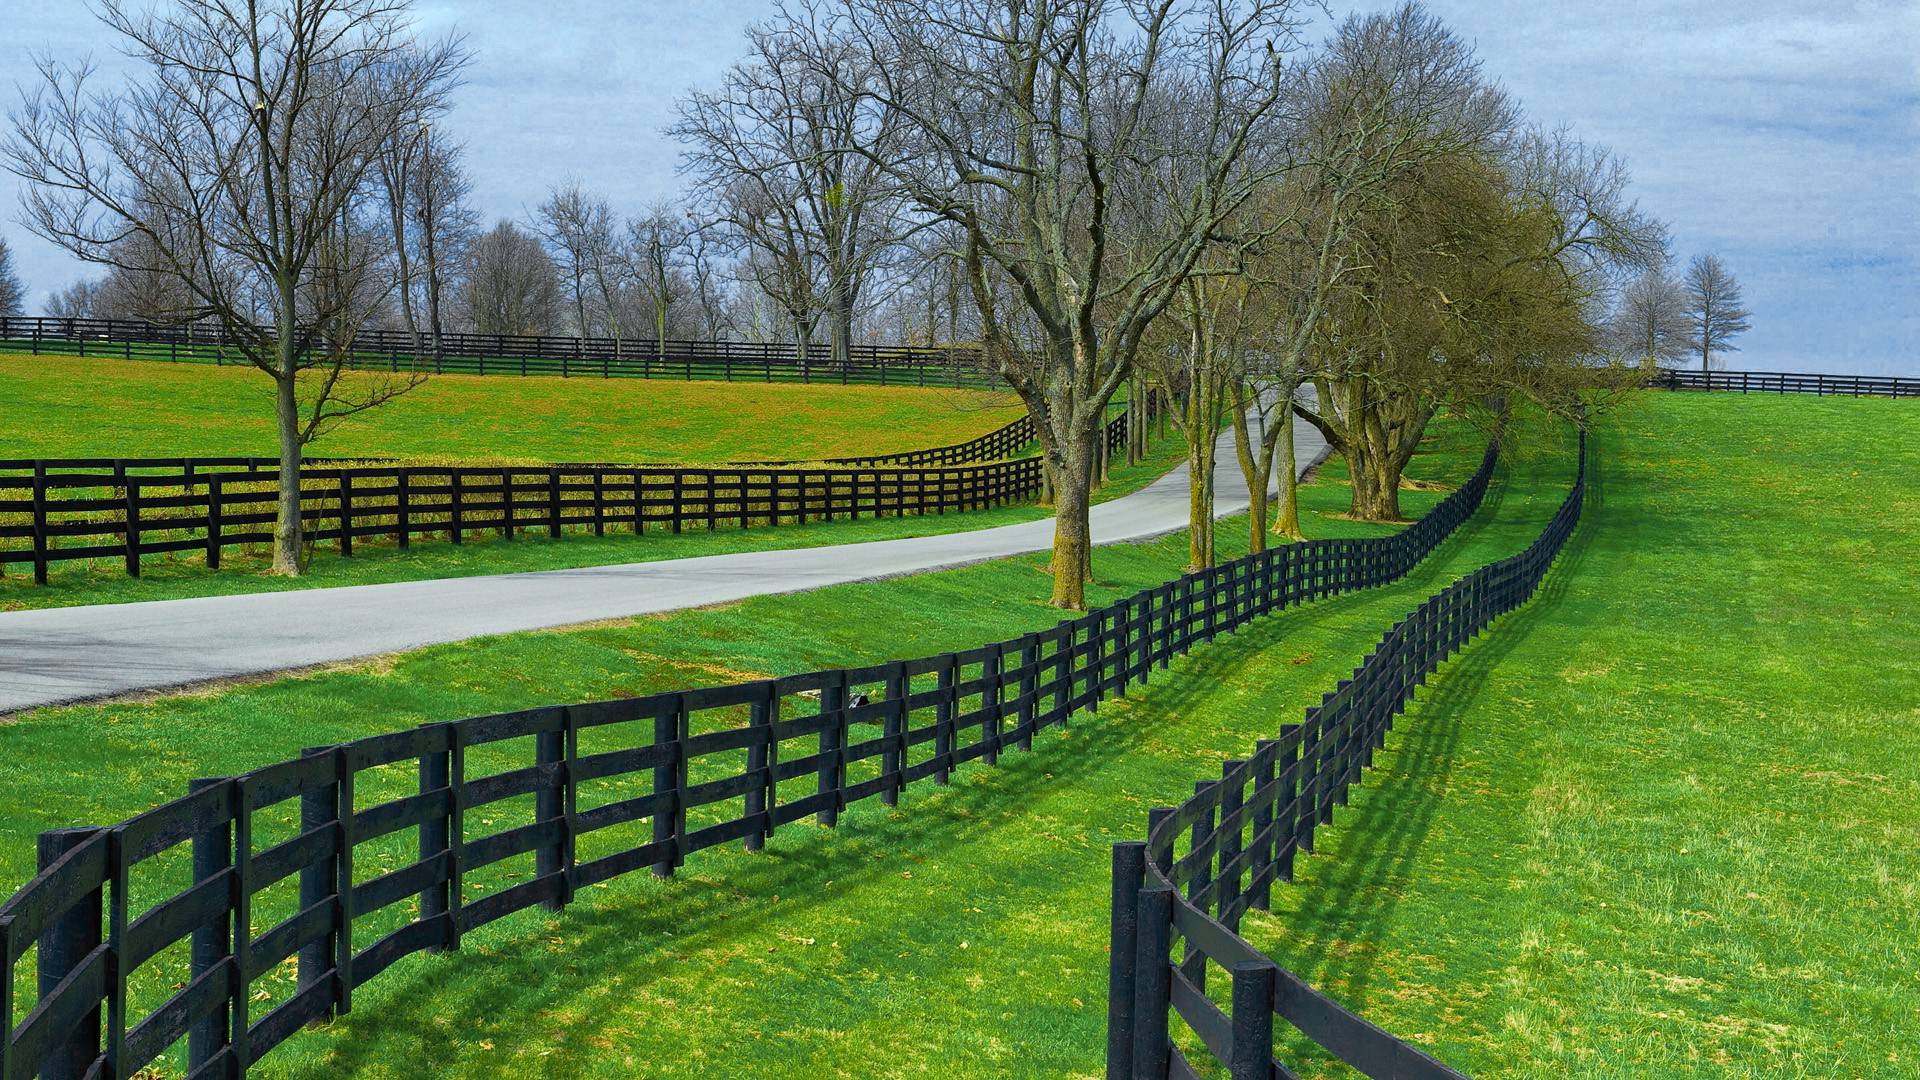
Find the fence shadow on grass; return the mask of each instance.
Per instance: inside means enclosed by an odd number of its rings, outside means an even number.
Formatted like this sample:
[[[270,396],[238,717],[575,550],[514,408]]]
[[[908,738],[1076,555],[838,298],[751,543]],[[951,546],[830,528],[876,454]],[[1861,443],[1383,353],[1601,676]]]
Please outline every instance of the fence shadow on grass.
[[[1086,788],[1110,776],[1116,763],[1153,756],[1166,731],[1160,719],[1185,715],[1222,682],[1311,623],[1342,618],[1379,601],[1376,595],[1351,592],[1277,613],[1179,659],[1122,709],[1107,701],[1102,713],[1075,719],[1068,730],[1039,736],[1032,753],[1003,755],[998,769],[957,775],[953,786],[908,791],[900,813],[870,804],[846,810],[848,830],[796,829],[758,855],[727,851],[685,881],[657,883],[632,878],[609,884],[610,907],[594,906],[590,892],[560,920],[524,912],[456,957],[410,957],[368,990],[366,1030],[350,1018],[295,1038],[289,1062],[275,1066],[298,1078],[330,1076],[391,1062],[400,1054],[438,1061],[472,1047],[478,1036],[443,1023],[449,1017],[486,1017],[493,1024],[486,1037],[501,1047],[550,1042],[557,1026],[551,1014],[595,1000],[617,972],[622,995],[640,995],[648,985],[685,969],[684,956],[712,947],[753,943],[790,907],[832,908],[838,894],[898,878],[904,862],[888,852],[935,852],[950,866],[963,860],[966,846],[987,838],[1040,791]],[[1102,923],[1097,899],[1104,881],[1105,853],[1096,842],[1077,855],[1083,872],[1061,875],[1089,885],[1086,971],[1089,992],[1098,993]],[[606,1052],[570,1043],[542,1061],[543,1075],[563,1076],[592,1071],[583,1062],[603,1060]],[[1192,773],[1193,760],[1168,757],[1143,801],[1174,796]],[[1101,1036],[1102,1017],[1092,1007],[1084,1012],[1084,1049],[1090,1057]],[[540,943],[563,933],[570,962],[557,966]],[[1421,588],[1436,577],[1425,562],[1412,576]],[[988,987],[981,1000],[997,1008],[1008,1004]],[[763,902],[770,896],[795,898],[775,907]],[[1356,649],[1333,664],[1334,668],[1358,658]],[[1459,530],[1466,535],[1482,520],[1477,516]],[[563,1057],[579,1050],[581,1064]],[[769,938],[784,953],[792,946]]]
[[[1494,624],[1481,639],[1442,666],[1427,691],[1418,697],[1389,742],[1393,765],[1355,801],[1352,814],[1338,820],[1339,843],[1327,859],[1308,859],[1312,883],[1285,917],[1264,915],[1249,924],[1257,944],[1298,931],[1308,942],[1282,951],[1290,968],[1358,1013],[1372,1010],[1375,987],[1395,985],[1396,977],[1382,970],[1382,936],[1407,893],[1416,888],[1420,855],[1442,810],[1464,736],[1490,679],[1536,627],[1559,618],[1566,593],[1580,577],[1596,537],[1591,528],[1575,532],[1531,602]],[[1295,1067],[1339,1068],[1333,1059],[1303,1037],[1289,1038],[1284,1055]],[[1588,472],[1586,507],[1589,513],[1604,509],[1604,482],[1598,469]]]

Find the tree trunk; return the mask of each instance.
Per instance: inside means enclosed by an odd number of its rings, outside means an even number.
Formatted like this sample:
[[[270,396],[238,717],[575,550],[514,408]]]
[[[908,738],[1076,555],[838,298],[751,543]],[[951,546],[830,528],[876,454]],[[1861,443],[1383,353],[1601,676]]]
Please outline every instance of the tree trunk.
[[[1213,566],[1215,550],[1213,533],[1214,483],[1214,468],[1217,452],[1214,425],[1208,421],[1216,414],[1204,400],[1196,406],[1187,430],[1188,444],[1190,536],[1188,570],[1199,570]],[[1212,396],[1201,391],[1194,396],[1201,398]]]
[[[844,281],[837,275],[829,287],[828,304],[830,346],[832,362],[844,371],[850,364],[852,333],[852,299]]]
[[[1066,459],[1053,472],[1054,484],[1055,530],[1052,558],[1054,584],[1050,602],[1053,607],[1076,611],[1085,609],[1085,584],[1090,575],[1091,555],[1090,503],[1091,475],[1091,440],[1083,437],[1074,440],[1065,450]]]
[[[433,229],[430,223],[423,231],[424,254],[426,259],[427,291],[426,295],[432,355],[437,364],[443,354],[443,323],[441,309],[441,275]]]
[[[1297,482],[1298,467],[1294,438],[1296,420],[1290,400],[1280,406],[1276,421],[1280,427],[1276,448],[1277,468],[1279,472],[1279,505],[1272,527],[1273,534],[1293,540],[1304,540],[1298,516]]]
[[[297,360],[292,322],[292,289],[290,285],[282,289],[283,323],[279,338],[279,366],[275,374],[277,432],[279,445],[279,464],[272,572],[297,577],[304,571],[303,523],[301,516],[301,479],[302,447],[299,428],[299,407],[297,395]]]
[[[1273,466],[1273,441],[1263,428],[1259,442],[1253,440],[1248,413],[1253,400],[1247,395],[1245,383],[1236,379],[1231,395],[1232,421],[1237,459],[1249,492],[1250,553],[1259,553],[1267,548],[1265,532],[1269,506],[1267,494]]]

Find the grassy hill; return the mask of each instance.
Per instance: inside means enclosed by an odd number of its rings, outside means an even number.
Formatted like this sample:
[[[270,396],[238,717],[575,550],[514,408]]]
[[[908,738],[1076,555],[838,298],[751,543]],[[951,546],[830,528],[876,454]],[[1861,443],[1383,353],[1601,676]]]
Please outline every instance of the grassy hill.
[[[1914,643],[1920,416],[1913,403],[1650,394],[1598,425],[1587,516],[1539,598],[1471,645],[1430,684],[1298,875],[1245,930],[1259,946],[1369,1017],[1475,1076],[1911,1076],[1920,1057],[1920,760],[1912,752],[1920,679]],[[1299,714],[1357,663],[1383,627],[1459,574],[1526,545],[1572,479],[1565,442],[1545,438],[1507,458],[1481,512],[1402,583],[1285,612],[1179,661],[1148,688],[945,788],[910,788],[898,810],[859,803],[837,830],[784,826],[762,854],[702,852],[668,882],[629,876],[586,892],[559,918],[528,911],[470,936],[457,957],[413,957],[357,993],[354,1015],[300,1036],[257,1069],[262,1076],[409,1077],[424,1059],[458,1076],[1097,1077],[1104,1040],[1109,844],[1141,836],[1148,806],[1167,805]],[[27,713],[0,730],[0,882],[24,881],[38,829],[118,818],[181,791],[188,777],[242,770],[320,743],[488,710],[713,683],[950,649],[1047,624],[1046,580],[1037,557],[567,631],[479,640],[219,693]],[[1101,550],[1094,603],[1176,572],[1184,538]],[[1310,535],[1353,535],[1337,466],[1305,493]],[[1458,481],[1478,451],[1455,437],[1413,465],[1413,476]],[[1287,1051],[1304,1076],[1345,1076],[1296,1046]],[[1408,492],[1410,514],[1439,496]]]
[[[580,378],[513,378],[437,375],[390,404],[349,419],[308,448],[315,455],[691,463],[877,455],[965,441],[1017,418],[1023,410],[1012,394],[970,390]],[[0,355],[0,458],[273,455],[276,451],[271,380],[250,368],[52,356]]]

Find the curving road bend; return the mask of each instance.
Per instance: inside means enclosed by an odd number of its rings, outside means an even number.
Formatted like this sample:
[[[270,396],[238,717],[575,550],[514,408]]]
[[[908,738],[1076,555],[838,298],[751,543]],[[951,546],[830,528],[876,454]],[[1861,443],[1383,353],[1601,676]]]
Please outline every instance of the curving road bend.
[[[574,569],[254,594],[0,613],[0,713],[100,697],[308,667],[484,636],[639,615],[947,568],[1051,548],[1051,519],[942,535],[803,549],[744,553]],[[1184,465],[1135,493],[1096,506],[1090,515],[1096,544],[1148,539],[1186,527],[1188,510],[1187,471]],[[1249,497],[1228,430],[1220,436],[1215,509],[1221,517],[1246,509]],[[1295,423],[1296,460],[1303,471],[1326,454],[1325,442],[1309,424]]]

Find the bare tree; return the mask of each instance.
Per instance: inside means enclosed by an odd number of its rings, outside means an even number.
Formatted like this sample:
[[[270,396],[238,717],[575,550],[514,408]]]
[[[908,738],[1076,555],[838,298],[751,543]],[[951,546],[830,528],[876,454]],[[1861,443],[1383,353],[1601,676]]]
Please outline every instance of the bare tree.
[[[437,362],[444,354],[445,298],[451,286],[452,268],[459,266],[477,230],[477,217],[470,204],[471,185],[461,164],[462,146],[435,137],[431,128],[422,128],[423,147],[415,169],[415,181],[411,187],[409,210],[419,245],[425,307],[432,355]]]
[[[1663,267],[1654,267],[1631,280],[1621,291],[1611,318],[1612,337],[1617,349],[1634,360],[1650,366],[1677,362],[1688,354],[1691,348],[1687,315],[1687,296],[1681,283],[1667,276]]]
[[[574,312],[578,334],[591,336],[597,326],[604,326],[616,342],[622,337],[616,294],[627,268],[627,253],[614,224],[612,212],[606,200],[588,192],[577,181],[552,189],[548,199],[535,210],[538,228],[562,274]]]
[[[1036,421],[1055,500],[1054,606],[1081,609],[1091,572],[1090,493],[1107,404],[1130,375],[1144,335],[1200,265],[1214,231],[1267,178],[1243,160],[1253,131],[1271,118],[1302,9],[1292,0],[1230,0],[1198,6],[1171,0],[1048,0],[1012,6],[985,0],[837,0],[830,8],[791,14],[781,28],[804,37],[815,75],[898,131],[897,152],[855,140],[854,152],[880,169],[923,216],[948,223],[958,233],[987,358],[1020,395]],[[861,51],[855,79],[840,58],[852,47]]]
[[[97,304],[102,285],[99,280],[82,279],[55,293],[46,306],[45,313],[48,317],[63,319],[83,319],[103,317]]]
[[[11,250],[4,238],[0,238],[0,316],[17,316],[23,312],[26,298],[25,285],[15,269]]]
[[[473,241],[467,253],[460,301],[468,324],[476,333],[504,335],[542,335],[552,332],[563,303],[560,276],[550,256],[538,239],[505,220]]]
[[[1700,356],[1703,372],[1711,371],[1716,354],[1737,351],[1731,340],[1750,329],[1750,311],[1744,308],[1741,287],[1718,255],[1709,253],[1695,257],[1690,263],[1686,276],[1686,303],[1684,314],[1690,333],[1689,348]]]
[[[664,358],[665,346],[681,301],[695,291],[690,271],[691,242],[696,229],[687,215],[664,202],[656,202],[642,216],[629,220],[628,227],[630,259],[635,271],[636,285],[649,315],[659,356]]]
[[[296,575],[304,569],[299,479],[303,446],[346,416],[379,405],[416,384],[414,376],[342,378],[352,352],[353,309],[329,307],[360,295],[315,283],[323,269],[341,283],[360,272],[348,263],[369,255],[350,244],[334,245],[340,221],[364,195],[378,154],[460,68],[466,56],[456,41],[422,45],[412,32],[406,0],[262,0],[242,6],[218,0],[179,0],[149,11],[126,0],[102,0],[97,12],[128,53],[146,65],[145,77],[113,91],[93,92],[88,68],[41,64],[42,83],[16,115],[4,157],[26,183],[26,221],[35,232],[87,260],[116,266],[122,239],[141,233],[157,258],[129,269],[172,275],[225,330],[242,356],[273,379],[280,460],[274,571]]]
[[[756,253],[762,287],[789,312],[798,345],[804,348],[815,320],[826,319],[833,361],[844,364],[849,359],[855,315],[871,277],[892,255],[911,226],[900,218],[895,186],[879,163],[895,153],[899,139],[899,119],[888,110],[865,108],[854,88],[867,88],[877,80],[873,56],[849,40],[814,39],[778,23],[748,31],[748,57],[729,71],[716,91],[692,93],[679,104],[680,120],[670,131],[686,145],[685,166],[737,239]]]
[[[688,224],[685,246],[688,274],[700,316],[699,336],[705,340],[722,340],[729,332],[728,299],[726,292],[723,254],[711,240],[712,225],[698,220],[691,209],[686,212]]]

